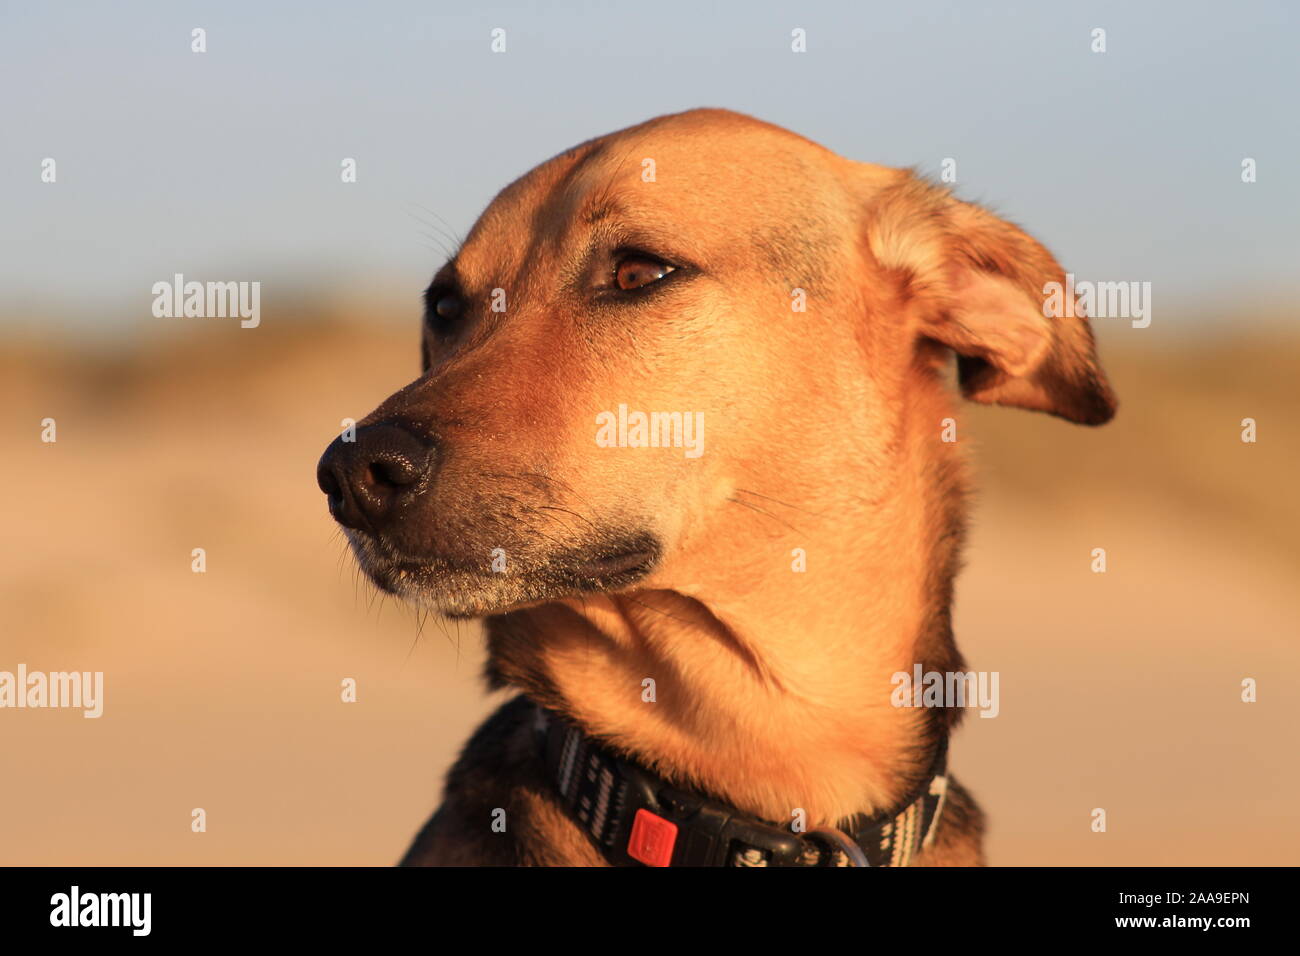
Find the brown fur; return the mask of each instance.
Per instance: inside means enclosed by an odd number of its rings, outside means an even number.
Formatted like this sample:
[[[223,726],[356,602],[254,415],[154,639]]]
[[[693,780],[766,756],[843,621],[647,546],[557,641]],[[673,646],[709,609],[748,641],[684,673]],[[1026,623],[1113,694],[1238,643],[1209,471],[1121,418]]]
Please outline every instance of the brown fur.
[[[464,324],[424,336],[426,372],[362,422],[397,422],[438,442],[439,464],[429,490],[384,534],[351,533],[366,570],[384,587],[446,614],[487,617],[491,678],[555,709],[676,783],[695,787],[765,820],[786,821],[801,807],[813,826],[893,806],[923,775],[933,744],[960,712],[891,707],[891,675],[898,671],[963,669],[949,626],[966,491],[960,446],[940,441],[943,420],[956,414],[945,374],[955,350],[963,393],[973,400],[1044,410],[1081,423],[1100,424],[1115,410],[1085,320],[1042,317],[1042,283],[1065,278],[1046,249],[1015,227],[906,172],[846,160],[788,131],[726,111],[700,110],[658,119],[582,145],[533,170],[499,194],[434,285],[458,290],[467,305]],[[408,864],[597,864],[604,862],[551,796],[517,699],[481,727],[448,777],[443,806],[414,842]],[[594,415],[622,404],[645,411],[703,411],[706,452],[690,460],[678,449],[596,448]],[[636,304],[612,304],[592,290],[610,271],[610,249],[630,244],[690,270]],[[936,842],[921,864],[979,864],[982,816],[964,790],[954,785]],[[581,572],[630,537],[654,542],[654,567],[630,580]],[[507,290],[507,312],[494,314],[487,304],[494,288]],[[490,573],[494,548],[509,555],[508,574]],[[791,289],[806,290],[807,313],[791,312]],[[791,571],[792,549],[807,551],[807,572]],[[507,833],[492,832],[493,809],[507,810]],[[641,700],[645,677],[657,681],[656,703]],[[656,182],[642,181],[643,158],[655,160]]]

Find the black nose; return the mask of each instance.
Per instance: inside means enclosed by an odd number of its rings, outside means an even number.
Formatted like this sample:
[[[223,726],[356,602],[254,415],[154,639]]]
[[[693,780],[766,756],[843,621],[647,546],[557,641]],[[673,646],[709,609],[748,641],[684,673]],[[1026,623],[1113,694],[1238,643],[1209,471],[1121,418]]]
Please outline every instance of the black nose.
[[[400,427],[389,423],[359,427],[350,442],[342,435],[328,446],[317,467],[318,486],[327,494],[330,513],[340,524],[355,529],[380,530],[384,521],[421,489],[421,480],[429,473],[433,457],[433,444]]]

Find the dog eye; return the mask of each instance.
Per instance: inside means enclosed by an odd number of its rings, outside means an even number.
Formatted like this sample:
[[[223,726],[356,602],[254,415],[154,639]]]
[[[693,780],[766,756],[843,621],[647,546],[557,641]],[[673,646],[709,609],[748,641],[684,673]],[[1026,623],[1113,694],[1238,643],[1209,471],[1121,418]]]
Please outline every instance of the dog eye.
[[[629,291],[642,288],[662,279],[676,268],[661,261],[642,255],[629,255],[618,262],[614,275],[615,283],[620,290]]]
[[[444,294],[436,298],[433,307],[433,312],[440,318],[444,320],[453,320],[459,316],[462,306],[461,298],[454,294]]]
[[[453,330],[464,311],[464,299],[453,290],[432,288],[425,293],[426,307],[425,324],[434,334],[442,334]]]

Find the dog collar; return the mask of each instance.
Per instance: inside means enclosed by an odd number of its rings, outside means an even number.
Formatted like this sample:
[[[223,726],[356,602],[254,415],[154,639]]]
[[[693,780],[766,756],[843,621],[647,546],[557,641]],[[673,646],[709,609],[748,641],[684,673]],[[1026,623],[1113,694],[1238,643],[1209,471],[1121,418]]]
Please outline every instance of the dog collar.
[[[618,865],[687,866],[907,866],[933,840],[946,798],[946,734],[941,740],[928,775],[897,809],[873,816],[857,815],[842,821],[840,828],[823,828],[801,833],[744,815],[726,804],[677,788],[629,760],[615,755],[561,716],[535,704],[537,740],[544,757],[547,776],[572,818],[587,832],[610,862]]]

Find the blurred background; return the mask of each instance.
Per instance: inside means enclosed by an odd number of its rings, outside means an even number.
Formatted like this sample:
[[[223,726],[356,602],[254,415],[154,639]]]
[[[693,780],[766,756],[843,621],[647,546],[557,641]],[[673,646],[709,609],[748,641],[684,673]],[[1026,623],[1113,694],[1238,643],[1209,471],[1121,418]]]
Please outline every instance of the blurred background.
[[[445,769],[474,725],[499,701],[483,693],[478,628],[428,620],[378,596],[358,575],[314,485],[314,462],[346,416],[359,417],[418,372],[419,292],[498,188],[569,145],[652,116],[698,105],[726,106],[781,124],[854,158],[936,172],[954,157],[959,196],[986,203],[1042,239],[1079,279],[1152,282],[1151,327],[1099,319],[1100,352],[1122,402],[1117,421],[1096,431],[1012,410],[970,408],[961,434],[973,443],[979,492],[956,608],[957,639],[973,668],[1001,672],[1001,716],[967,719],[953,746],[953,766],[989,814],[992,864],[1293,864],[1300,860],[1293,736],[1298,717],[1295,593],[1300,564],[1297,279],[1300,133],[1292,120],[1298,16],[1283,3],[1095,5],[1068,11],[1030,4],[667,3],[615,12],[605,5],[176,3],[9,5],[0,10],[0,119],[0,441],[5,493],[0,502],[0,670],[104,670],[104,717],[57,710],[0,710],[0,864],[391,864],[437,801]],[[151,285],[173,277],[261,282],[261,324],[153,317]],[[358,680],[358,703],[339,703],[342,678]],[[1092,808],[1107,808],[1109,832],[1089,832]],[[1259,681],[1259,703],[1239,702],[1245,677]],[[1092,548],[1107,548],[1108,573],[1090,572]],[[207,810],[207,833],[190,832],[191,808]],[[207,573],[190,572],[192,548],[207,549]],[[806,29],[808,53],[790,53],[790,32]],[[45,417],[58,420],[58,443],[40,442]],[[1239,440],[1245,417],[1258,421],[1258,443]],[[357,182],[340,182],[342,159],[356,159]],[[206,29],[207,53],[191,53],[193,28]],[[492,29],[506,30],[506,53],[490,53]],[[1241,182],[1244,158],[1257,160],[1258,182]],[[43,159],[56,159],[57,182],[41,182]],[[1091,52],[1096,27],[1106,29],[1106,53]]]

